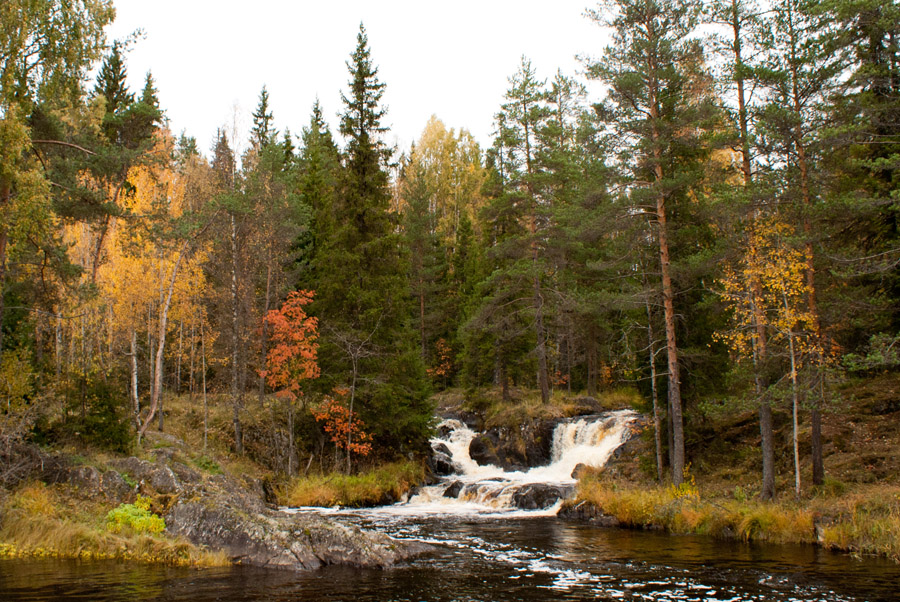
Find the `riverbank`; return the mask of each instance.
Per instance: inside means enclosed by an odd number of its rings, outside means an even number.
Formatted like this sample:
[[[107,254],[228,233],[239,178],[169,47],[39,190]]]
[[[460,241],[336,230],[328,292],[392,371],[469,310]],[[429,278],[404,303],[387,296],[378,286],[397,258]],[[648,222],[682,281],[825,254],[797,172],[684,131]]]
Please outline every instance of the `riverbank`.
[[[247,441],[255,445],[251,452],[233,453],[225,408],[210,407],[207,438],[203,436],[203,420],[196,403],[185,397],[166,397],[166,432],[148,431],[142,446],[131,445],[128,454],[100,449],[73,438],[43,448],[33,443],[18,443],[3,451],[0,487],[0,557],[44,557],[86,559],[114,559],[145,564],[200,567],[239,564],[307,571],[328,564],[368,567],[388,567],[421,551],[418,547],[397,542],[379,533],[349,527],[311,516],[290,516],[276,510],[279,505],[297,504],[303,487],[319,496],[304,501],[321,505],[372,505],[396,501],[425,477],[421,462],[405,462],[369,468],[350,476],[335,474],[318,475],[314,466],[306,479],[284,477],[257,461],[255,457],[279,451],[266,444],[268,408],[261,406],[246,410]]]
[[[182,538],[169,536],[160,529],[148,529],[129,524],[124,528],[111,528],[108,519],[110,512],[116,510],[99,501],[72,496],[66,487],[49,486],[37,480],[22,487],[7,498],[0,507],[0,557],[11,558],[38,557],[71,558],[85,560],[111,559],[180,566],[204,567],[229,565],[229,561],[224,553],[199,547]],[[160,525],[163,529],[166,525],[160,520]],[[158,515],[146,513],[159,519]]]
[[[853,554],[875,554],[900,562],[900,375],[888,373],[869,378],[849,380],[837,391],[838,396],[822,415],[826,483],[820,487],[811,486],[810,423],[800,422],[801,496],[794,495],[790,421],[786,409],[775,407],[776,479],[777,498],[770,502],[759,501],[761,458],[757,417],[751,406],[725,401],[705,404],[686,429],[686,453],[690,468],[688,483],[679,489],[657,485],[652,426],[647,424],[641,436],[631,440],[604,470],[584,473],[580,481],[575,499],[565,504],[560,516],[608,525],[710,535],[721,539],[810,544]]]
[[[675,534],[692,534],[707,535],[721,539],[736,539],[751,542],[816,544],[828,549],[857,554],[872,554],[888,557],[900,563],[900,486],[871,485],[848,494],[834,496],[823,494],[801,501],[785,499],[770,502],[703,495],[695,485],[682,488],[622,485],[593,476],[586,476],[579,482],[575,499],[566,502],[558,515],[564,519],[585,521],[603,526],[659,530]]]

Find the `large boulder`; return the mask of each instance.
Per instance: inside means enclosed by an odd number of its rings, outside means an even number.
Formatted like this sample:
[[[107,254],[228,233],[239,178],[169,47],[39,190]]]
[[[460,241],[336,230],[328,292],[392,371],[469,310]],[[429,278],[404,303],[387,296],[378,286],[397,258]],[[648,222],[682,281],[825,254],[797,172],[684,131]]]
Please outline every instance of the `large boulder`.
[[[432,455],[426,463],[430,473],[436,476],[447,476],[455,473],[456,469],[452,460],[452,453],[445,443],[432,443]]]
[[[150,462],[134,457],[128,457],[110,463],[113,468],[128,475],[143,486],[149,486],[156,493],[167,495],[177,494],[183,492],[183,486],[181,481],[170,467],[160,462],[156,463]]]
[[[534,510],[550,508],[560,500],[565,499],[571,496],[574,490],[574,485],[562,485],[554,484],[537,483],[524,486],[513,493],[513,503],[517,508],[525,510]]]
[[[313,515],[293,515],[239,511],[224,505],[196,502],[180,502],[166,515],[167,531],[173,535],[182,536],[195,544],[226,552],[234,563],[265,567],[296,570],[311,570],[326,565],[346,565],[369,568],[384,568],[426,550],[426,546],[395,540],[382,533],[365,531]]]
[[[503,463],[498,455],[498,449],[499,437],[492,433],[478,434],[471,440],[469,448],[469,456],[478,464],[482,466],[492,465],[497,466],[503,466]]]
[[[495,427],[473,438],[469,448],[470,457],[480,465],[495,465],[507,471],[523,471],[530,467],[546,465],[550,463],[553,432],[557,421],[548,419],[530,420],[515,426]]]

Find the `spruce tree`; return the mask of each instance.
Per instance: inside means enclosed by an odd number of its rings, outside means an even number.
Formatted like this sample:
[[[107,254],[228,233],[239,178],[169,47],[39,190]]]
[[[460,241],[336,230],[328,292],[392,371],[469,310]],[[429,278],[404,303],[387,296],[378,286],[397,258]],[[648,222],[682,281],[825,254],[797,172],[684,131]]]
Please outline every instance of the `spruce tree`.
[[[263,86],[260,93],[257,109],[252,113],[253,125],[251,132],[251,145],[259,149],[273,142],[277,136],[277,132],[272,127],[273,115],[269,106],[269,96],[266,86]]]
[[[416,337],[410,325],[411,309],[406,255],[390,207],[387,165],[392,150],[382,142],[384,109],[379,106],[384,87],[371,60],[366,33],[361,24],[356,48],[347,64],[350,76],[349,93],[341,96],[345,106],[341,118],[340,132],[345,137],[344,166],[332,211],[333,227],[319,243],[314,260],[317,288],[314,310],[321,320],[323,340],[320,356],[326,381],[348,386],[351,413],[360,415],[386,453],[421,448],[426,444],[431,411],[427,402],[424,368],[415,344]]]

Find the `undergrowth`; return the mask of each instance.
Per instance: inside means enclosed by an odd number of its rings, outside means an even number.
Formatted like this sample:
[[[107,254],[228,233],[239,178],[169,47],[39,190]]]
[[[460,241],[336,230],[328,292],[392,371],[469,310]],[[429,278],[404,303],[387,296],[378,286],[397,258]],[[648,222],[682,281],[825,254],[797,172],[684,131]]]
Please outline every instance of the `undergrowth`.
[[[384,465],[376,469],[357,475],[348,475],[341,473],[332,473],[324,475],[313,475],[295,479],[286,486],[286,492],[282,497],[285,504],[289,506],[332,506],[337,505],[355,507],[371,506],[392,503],[398,501],[414,487],[420,485],[424,480],[424,469],[421,464],[414,462],[398,462]]]
[[[182,539],[176,539],[148,530],[127,529],[120,532],[111,532],[99,517],[90,518],[90,512],[74,512],[62,505],[53,489],[41,483],[25,485],[12,494],[0,509],[0,557],[50,557],[86,559],[119,559],[184,566],[224,566],[229,564],[226,556],[199,548]]]

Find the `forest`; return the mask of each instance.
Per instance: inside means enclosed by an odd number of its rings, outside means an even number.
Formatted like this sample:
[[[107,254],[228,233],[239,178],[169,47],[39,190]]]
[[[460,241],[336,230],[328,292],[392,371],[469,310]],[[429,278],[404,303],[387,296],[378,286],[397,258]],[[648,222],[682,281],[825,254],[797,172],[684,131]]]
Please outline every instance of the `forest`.
[[[470,133],[432,118],[410,149],[388,146],[383,82],[363,24],[348,45],[347,80],[340,107],[311,106],[307,124],[279,124],[263,86],[247,133],[222,128],[210,144],[169,130],[151,72],[140,91],[126,86],[128,44],[105,39],[115,11],[110,0],[5,0],[0,12],[0,457],[24,440],[49,445],[71,442],[126,452],[150,430],[166,431],[167,404],[186,399],[206,417],[210,406],[228,409],[230,447],[278,472],[294,474],[311,465],[347,471],[425,453],[434,425],[433,393],[495,389],[504,401],[529,390],[546,405],[558,393],[593,395],[623,386],[638,390],[655,435],[654,476],[678,486],[688,473],[685,435],[709,408],[754,410],[760,435],[760,497],[777,496],[773,414],[788,416],[793,432],[792,488],[801,491],[800,450],[811,455],[813,485],[824,483],[822,416],[838,408],[836,388],[846,379],[900,368],[900,7],[894,0],[670,0],[605,0],[585,14],[611,36],[609,46],[586,49],[582,74],[538,73],[524,56],[496,113],[492,145],[482,149]],[[247,427],[248,412],[269,415],[266,428]],[[602,84],[605,96],[590,97],[584,78]],[[330,131],[325,114],[340,113],[338,131]],[[809,441],[799,441],[799,423],[809,424]],[[249,140],[241,157],[237,140]]]

